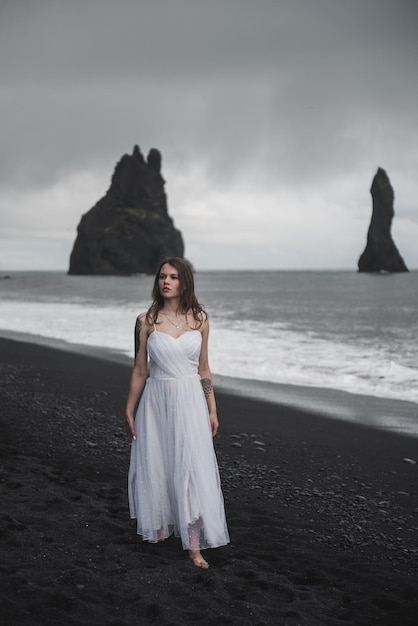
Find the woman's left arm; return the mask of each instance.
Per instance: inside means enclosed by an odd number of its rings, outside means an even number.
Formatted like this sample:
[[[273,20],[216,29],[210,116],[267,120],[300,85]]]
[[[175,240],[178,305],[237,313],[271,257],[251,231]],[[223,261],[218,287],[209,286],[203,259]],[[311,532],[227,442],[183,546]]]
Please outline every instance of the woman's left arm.
[[[210,424],[213,438],[216,435],[219,425],[217,414],[216,402],[213,388],[211,371],[209,366],[208,351],[209,323],[207,316],[201,327],[202,343],[199,361],[198,372],[200,376],[203,390],[207,401],[210,420]]]

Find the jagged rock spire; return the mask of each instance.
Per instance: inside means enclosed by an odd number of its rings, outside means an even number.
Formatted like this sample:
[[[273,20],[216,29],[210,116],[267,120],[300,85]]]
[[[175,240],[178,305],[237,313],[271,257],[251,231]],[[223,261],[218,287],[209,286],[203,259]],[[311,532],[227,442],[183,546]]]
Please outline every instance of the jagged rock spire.
[[[181,233],[174,226],[173,221],[168,214],[166,195],[164,189],[165,182],[161,174],[161,153],[155,148],[150,149],[146,162],[137,144],[135,145],[132,155],[124,154],[116,165],[108,192],[82,217],[78,227],[78,233],[70,258],[69,274],[117,274],[126,275],[138,273],[153,274],[161,257],[166,255],[184,257],[184,246]]]
[[[370,192],[372,196],[373,206],[372,216],[367,236],[367,245],[358,262],[358,268],[360,272],[377,272],[381,271],[394,272],[402,272],[409,271],[393,240],[391,234],[391,227],[394,214],[394,192],[385,170],[379,167],[373,180]]]

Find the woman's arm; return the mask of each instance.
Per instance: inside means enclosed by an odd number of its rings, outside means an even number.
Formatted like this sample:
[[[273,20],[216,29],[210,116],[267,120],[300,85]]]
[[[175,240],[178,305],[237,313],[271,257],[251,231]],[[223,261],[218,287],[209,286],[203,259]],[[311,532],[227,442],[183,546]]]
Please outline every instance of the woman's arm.
[[[146,323],[145,314],[141,314],[137,319],[135,327],[135,353],[136,351],[135,362],[131,376],[125,412],[127,427],[127,433],[129,442],[136,437],[135,426],[134,421],[136,409],[146,381],[147,375],[147,352],[148,324]]]
[[[218,430],[219,424],[217,416],[217,410],[215,397],[213,388],[211,371],[209,366],[208,351],[209,322],[207,316],[201,327],[202,343],[199,361],[198,372],[200,376],[203,390],[207,401],[212,435],[214,437]]]

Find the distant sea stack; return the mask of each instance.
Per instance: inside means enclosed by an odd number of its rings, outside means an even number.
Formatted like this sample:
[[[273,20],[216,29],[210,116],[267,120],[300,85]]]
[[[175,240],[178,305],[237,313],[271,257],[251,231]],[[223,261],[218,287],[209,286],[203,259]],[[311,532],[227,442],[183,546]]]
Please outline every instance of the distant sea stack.
[[[367,245],[358,262],[358,268],[359,272],[378,272],[382,271],[393,272],[407,272],[408,269],[393,240],[391,234],[391,226],[394,215],[394,192],[386,172],[382,168],[378,168],[370,190],[372,196],[373,206],[372,217],[367,236]]]
[[[161,153],[153,147],[149,152],[146,162],[137,144],[131,155],[125,154],[116,165],[109,190],[88,212],[83,215],[77,229],[78,233],[70,258],[69,274],[78,275],[129,275],[137,273],[154,274],[159,260],[164,256],[184,256],[184,246],[181,232],[174,227],[173,220],[168,216],[167,200],[164,188],[165,182],[161,174]]]

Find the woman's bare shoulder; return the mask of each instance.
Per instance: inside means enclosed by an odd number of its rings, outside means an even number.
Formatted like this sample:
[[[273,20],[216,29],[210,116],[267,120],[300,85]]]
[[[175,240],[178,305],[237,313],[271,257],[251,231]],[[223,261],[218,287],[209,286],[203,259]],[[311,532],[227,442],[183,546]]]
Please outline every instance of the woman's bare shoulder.
[[[188,323],[189,327],[197,330],[201,330],[206,324],[208,320],[208,314],[202,310],[194,314],[192,311],[189,311],[188,316]]]
[[[209,321],[208,314],[204,311],[200,311],[198,315],[197,329],[199,329],[201,333],[203,333],[208,330],[209,325]]]
[[[137,315],[136,324],[137,328],[141,329],[145,328],[147,329],[151,328],[151,326],[147,318],[147,312],[143,312]]]

